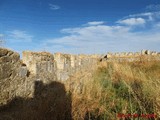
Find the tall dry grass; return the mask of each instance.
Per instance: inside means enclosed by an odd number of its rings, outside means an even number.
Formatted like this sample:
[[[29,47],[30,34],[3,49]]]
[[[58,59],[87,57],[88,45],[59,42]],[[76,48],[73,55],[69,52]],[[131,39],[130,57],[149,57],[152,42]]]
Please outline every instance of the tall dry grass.
[[[96,66],[91,69],[88,69],[88,71],[82,72],[75,74],[75,76],[70,79],[69,83],[72,83],[74,87],[67,87],[72,93],[72,115],[73,119],[78,120],[91,120],[95,119],[104,120],[115,120],[120,119],[116,116],[120,113],[127,114],[154,114],[160,116],[160,61],[147,61],[145,62],[124,62],[118,63],[114,62],[106,63],[108,62],[100,63],[98,67]],[[138,117],[140,118],[135,118],[140,120],[145,118]],[[81,88],[77,85],[81,84]],[[74,90],[78,88],[79,91]]]
[[[101,62],[97,64],[90,66],[85,69],[77,70],[77,72],[73,75],[63,84],[59,82],[53,82],[47,85],[43,84],[35,89],[35,97],[31,99],[16,98],[6,107],[10,107],[5,112],[0,110],[0,119],[16,120],[20,119],[25,120],[73,120],[119,120],[118,115],[119,113],[124,114],[153,114],[157,115],[157,120],[160,119],[160,61],[152,61],[132,62]],[[140,117],[138,118],[125,118],[128,120],[132,119],[137,120],[144,120],[144,118]],[[153,118],[150,119],[153,120]]]

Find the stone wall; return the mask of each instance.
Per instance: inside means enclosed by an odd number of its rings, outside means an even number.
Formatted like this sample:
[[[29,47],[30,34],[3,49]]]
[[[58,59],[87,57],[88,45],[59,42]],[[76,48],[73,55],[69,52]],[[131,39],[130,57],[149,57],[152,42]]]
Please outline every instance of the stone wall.
[[[97,64],[98,58],[98,57],[86,55],[74,55],[68,54],[56,53],[55,52],[54,57],[56,64],[56,69],[57,79],[60,80],[66,80],[76,72],[81,70],[88,69],[88,67],[92,65],[93,64]]]
[[[54,72],[54,59],[53,55],[47,52],[38,52],[24,51],[22,54],[22,60],[25,65],[26,63],[26,65],[28,69],[31,73],[32,74],[37,75],[35,74],[39,74],[43,72],[47,72],[51,73]]]
[[[89,64],[92,63],[94,63],[92,62],[98,59],[88,55],[73,55],[69,54],[55,53],[54,56],[54,58],[56,62],[56,69],[66,71],[72,71],[72,69],[76,69],[76,68],[78,69],[80,67],[84,67]]]
[[[44,83],[45,84],[47,84],[54,81],[62,81],[66,80],[72,75],[76,72],[83,69],[87,69],[91,66],[93,66],[90,64],[96,64],[97,62],[97,57],[95,56],[83,55],[74,55],[58,53],[53,54],[46,52],[38,52],[24,51],[22,56],[22,60],[20,60],[20,55],[17,53],[7,49],[1,48],[0,49],[0,104],[5,104],[13,98],[17,96],[23,97],[24,98],[33,97],[34,93],[34,89],[35,81],[40,81]]]
[[[33,97],[34,95],[34,90],[35,86],[34,86],[36,81],[40,81],[46,84],[56,80],[56,77],[54,73],[54,63],[53,55],[44,52],[40,53],[27,52],[23,52],[23,60],[24,61],[20,60],[20,55],[17,53],[7,49],[4,49],[0,48],[0,105],[6,104],[9,101],[18,96],[19,97],[27,98],[29,97]]]
[[[124,52],[118,53],[120,52],[114,53],[112,53],[108,52],[107,55],[106,55],[100,60],[104,60],[109,62],[116,61],[120,62],[125,61],[129,62],[138,61],[143,61],[148,60],[146,61],[155,60],[160,60],[160,53],[159,53],[155,51],[145,50],[140,51],[142,52],[134,52],[136,53],[130,52]]]
[[[18,86],[22,86],[20,85],[25,84],[25,77],[27,74],[27,70],[24,65],[22,68],[22,61],[20,59],[20,55],[17,53],[7,49],[4,49],[0,48],[0,104],[4,104],[8,101],[15,96],[24,94],[23,93],[24,88],[20,90]]]
[[[1,48],[0,49],[0,104],[5,104],[13,98],[17,96],[24,97],[22,98],[29,97],[33,97],[34,95],[34,89],[35,81],[40,81],[46,84],[50,83],[54,81],[65,81],[76,73],[83,70],[84,71],[88,69],[92,69],[90,68],[99,62],[98,61],[102,58],[101,60],[114,61],[137,61],[142,60],[146,57],[148,61],[149,60],[154,57],[156,60],[160,60],[160,53],[152,51],[150,51],[142,50],[141,52],[131,53],[132,52],[127,53],[123,52],[124,53],[109,53],[106,55],[102,57],[102,55],[87,55],[79,54],[81,55],[76,55],[57,53],[53,54],[46,52],[38,52],[24,51],[23,53],[22,60],[20,60],[20,55],[17,53],[7,49]]]
[[[55,74],[57,80],[66,80],[70,77],[69,76],[82,69],[88,68],[88,66],[92,64],[96,64],[98,58],[97,56],[81,55],[74,55],[68,54],[56,53],[52,55],[51,53],[45,52],[38,52],[24,51],[23,53],[22,60],[24,64],[26,64],[27,67],[30,72],[30,74],[37,76],[44,74],[44,73],[48,75],[48,73]]]

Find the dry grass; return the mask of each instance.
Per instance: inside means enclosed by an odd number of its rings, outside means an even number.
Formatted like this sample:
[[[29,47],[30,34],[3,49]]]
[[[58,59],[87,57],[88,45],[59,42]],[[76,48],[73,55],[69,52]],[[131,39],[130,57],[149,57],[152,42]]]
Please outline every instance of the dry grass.
[[[0,119],[3,119],[2,114],[5,119],[11,120],[11,119],[15,120],[19,119],[26,120],[61,120],[71,120],[72,118],[75,120],[116,120],[120,119],[116,116],[120,113],[127,114],[150,114],[155,113],[159,118],[160,114],[160,61],[147,61],[145,62],[136,62],[132,63],[124,62],[119,63],[117,62],[102,62],[97,65],[90,66],[89,68],[79,71],[69,78],[70,79],[63,84],[58,82],[54,82],[48,85],[42,85],[35,89],[39,93],[36,93],[34,98],[32,99],[16,98],[6,107],[10,107],[9,111],[3,112],[0,111]],[[144,118],[136,118],[136,120],[141,120]],[[15,106],[8,106],[13,104]],[[14,103],[18,103],[17,105]],[[11,116],[11,118],[8,117]]]
[[[89,70],[85,72],[81,72],[81,74],[76,74],[76,79],[72,78],[69,83],[73,83],[76,84],[74,89],[69,89],[72,93],[72,117],[76,120],[86,119],[87,120],[98,119],[109,120],[114,119],[112,120],[118,119],[117,116],[118,113],[129,114],[151,114],[153,113],[160,117],[160,62],[156,61],[152,61],[148,62],[142,62],[126,63],[128,62],[120,63],[100,63],[98,67],[96,66],[93,70]],[[77,88],[76,85],[80,83],[82,84],[81,93],[73,90]],[[143,119],[142,117],[138,119]]]

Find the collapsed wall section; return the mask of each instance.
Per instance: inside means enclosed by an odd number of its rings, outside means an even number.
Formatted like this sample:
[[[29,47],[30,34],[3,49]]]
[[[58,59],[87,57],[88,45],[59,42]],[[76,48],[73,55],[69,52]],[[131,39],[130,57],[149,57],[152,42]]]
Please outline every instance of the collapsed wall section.
[[[38,53],[28,52],[24,52],[23,55],[24,56],[23,60],[24,61],[20,60],[20,55],[17,53],[8,49],[0,48],[0,105],[6,104],[8,102],[14,98],[18,96],[19,97],[27,98],[29,97],[33,97],[34,95],[35,83],[36,81],[40,81],[44,83],[45,84],[47,84],[55,80],[54,67],[53,55],[52,55],[48,53]]]
[[[22,54],[23,57],[22,58],[23,63],[25,63],[28,69],[31,73],[31,74],[36,75],[46,72],[51,73],[55,72],[54,71],[54,59],[53,55],[47,52],[38,52],[24,51]]]
[[[26,67],[22,65],[22,61],[20,59],[20,55],[17,53],[7,49],[1,48],[0,49],[0,104],[4,104],[8,102],[7,101],[11,100],[13,97],[18,96],[24,96],[25,92],[24,91],[26,86],[25,85],[25,81],[27,74],[27,69]],[[30,87],[29,89],[31,89]]]

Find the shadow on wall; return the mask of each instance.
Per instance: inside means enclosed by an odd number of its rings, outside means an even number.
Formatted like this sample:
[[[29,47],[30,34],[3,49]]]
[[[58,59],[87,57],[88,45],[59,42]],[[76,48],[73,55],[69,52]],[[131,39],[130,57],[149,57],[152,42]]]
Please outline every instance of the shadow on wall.
[[[71,111],[71,93],[68,93],[67,95],[65,88],[63,84],[58,82],[53,82],[49,84],[45,85],[40,81],[36,81],[35,83],[35,87],[34,98],[26,99],[19,97],[17,97],[15,98],[6,105],[0,107],[0,120],[72,120]]]

